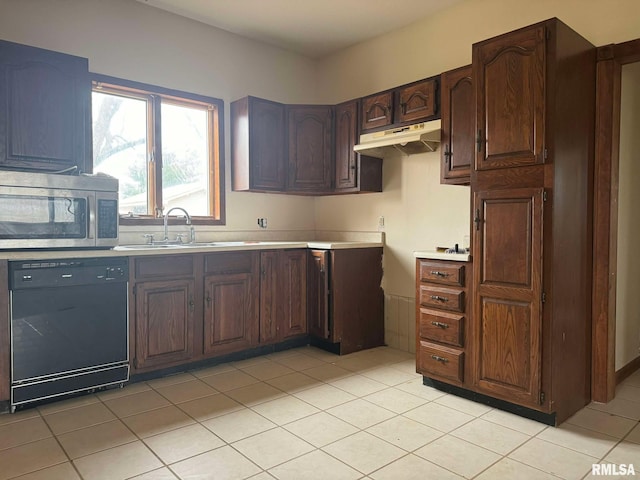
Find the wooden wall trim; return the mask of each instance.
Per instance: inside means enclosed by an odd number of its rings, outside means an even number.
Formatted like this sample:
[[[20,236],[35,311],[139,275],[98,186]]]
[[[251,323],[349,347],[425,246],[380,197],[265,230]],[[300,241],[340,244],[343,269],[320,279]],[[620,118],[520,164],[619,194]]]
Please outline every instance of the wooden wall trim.
[[[615,372],[615,376],[616,384],[617,385],[621,383],[627,378],[640,369],[640,355],[619,370]]]
[[[640,61],[640,39],[637,39],[614,45],[614,58],[621,64],[625,64],[632,63]]]

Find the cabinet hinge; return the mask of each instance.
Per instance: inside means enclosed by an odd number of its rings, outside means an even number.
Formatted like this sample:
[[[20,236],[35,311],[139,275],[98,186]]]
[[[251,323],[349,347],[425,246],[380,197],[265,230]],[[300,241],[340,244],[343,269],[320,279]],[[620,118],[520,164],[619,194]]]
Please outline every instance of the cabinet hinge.
[[[540,395],[540,399],[539,397],[540,404],[544,404],[545,400],[545,392],[542,392],[541,390]]]
[[[548,150],[546,147],[543,151],[543,156],[546,161],[548,158]]]
[[[542,195],[544,203],[545,202],[546,202],[548,198],[547,192],[548,191],[544,190]]]
[[[542,292],[541,299],[542,303],[544,304],[546,301],[546,293],[544,292]]]

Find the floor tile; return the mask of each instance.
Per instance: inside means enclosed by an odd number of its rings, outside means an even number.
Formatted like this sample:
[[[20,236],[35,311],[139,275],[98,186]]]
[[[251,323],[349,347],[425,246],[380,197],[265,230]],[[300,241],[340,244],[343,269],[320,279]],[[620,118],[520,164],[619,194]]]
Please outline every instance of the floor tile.
[[[66,462],[68,459],[54,438],[47,438],[8,449],[0,451],[0,464],[2,467],[0,470],[0,479],[4,480]]]
[[[405,456],[378,470],[372,473],[370,477],[376,480],[423,480],[427,479],[442,480],[459,480],[463,478],[413,454]]]
[[[309,346],[298,349],[301,353],[317,358],[326,362],[334,362],[340,358],[340,356],[336,354],[312,346]]]
[[[320,381],[303,373],[297,372],[271,379],[265,382],[287,393],[294,393],[320,384]]]
[[[640,423],[636,425],[636,427],[623,439],[626,441],[634,443],[639,443],[640,445]]]
[[[231,372],[237,370],[232,364],[228,363],[223,363],[215,366],[204,368],[191,371],[190,372],[194,377],[202,379],[202,378],[222,373],[226,373]]]
[[[589,408],[584,408],[578,412],[566,421],[566,423],[573,424],[587,429],[596,431],[619,439],[625,436],[636,424],[633,420],[621,417]]]
[[[443,432],[438,431],[420,423],[402,416],[398,416],[385,421],[369,428],[365,431],[374,435],[407,451],[413,451],[442,436]]]
[[[218,393],[214,388],[199,380],[192,380],[176,384],[166,385],[158,387],[154,387],[155,390],[174,404],[193,400]]]
[[[451,432],[452,435],[489,450],[502,455],[507,454],[531,438],[530,436],[514,430],[480,419],[476,419]]]
[[[243,360],[236,361],[231,363],[234,367],[238,369],[242,369],[250,366],[255,365],[262,363],[267,363],[271,361],[267,356],[263,355],[261,356],[257,356]]]
[[[330,382],[331,385],[358,397],[365,396],[387,388],[389,386],[371,379],[362,375],[357,374]]]
[[[202,421],[243,409],[244,406],[223,394],[216,394],[176,405],[190,416],[198,421]]]
[[[556,480],[559,478],[509,458],[504,458],[490,467],[474,479],[478,480]]]
[[[494,409],[479,417],[482,419],[520,432],[530,436],[534,436],[546,428],[546,425],[536,421],[532,420],[507,412],[498,409]]]
[[[366,370],[375,368],[380,366],[385,363],[383,359],[356,353],[344,356],[339,359],[335,362],[335,365],[341,368],[355,372],[362,372]]]
[[[168,406],[170,402],[153,390],[147,390],[129,395],[107,400],[104,402],[117,416],[121,418],[141,413]]]
[[[619,385],[615,393],[615,398],[622,398],[639,403],[640,403],[640,386],[624,385]]]
[[[417,374],[411,374],[386,366],[362,371],[361,374],[369,378],[389,386],[394,386],[411,380],[417,377]]]
[[[161,408],[123,418],[122,420],[139,438],[144,438],[173,430],[195,423],[195,421],[176,406],[173,405]]]
[[[60,400],[38,406],[37,409],[42,415],[46,415],[70,409],[97,403],[99,402],[99,398],[96,395],[90,394],[67,399]]]
[[[244,409],[239,411],[211,419],[203,422],[204,426],[228,443],[231,443],[276,427],[277,425],[249,409]]]
[[[619,397],[616,397],[606,404],[594,403],[589,404],[588,408],[604,412],[638,421],[640,420],[640,406],[638,402]]]
[[[96,394],[98,398],[104,402],[105,401],[110,400],[151,390],[150,386],[144,382],[139,382],[135,383],[131,383],[127,384],[122,388],[114,388],[100,392]]]
[[[225,444],[222,440],[201,425],[195,424],[150,437],[144,440],[146,444],[164,463],[169,464],[218,448]]]
[[[148,472],[131,478],[130,480],[177,480],[177,478],[168,468],[164,467],[159,469]]]
[[[258,379],[240,370],[233,370],[235,371],[226,372],[215,375],[204,377],[201,380],[221,392],[223,392],[239,388],[252,384],[257,383]]]
[[[270,385],[263,382],[250,385],[226,392],[226,395],[242,404],[246,406],[252,406],[272,400],[285,396],[286,394],[280,390]]]
[[[66,462],[50,467],[19,477],[17,480],[80,480],[80,477],[70,462]]]
[[[3,414],[0,414],[0,426],[2,426],[32,418],[39,418],[40,416],[38,409],[34,408],[24,410],[15,412],[11,414],[7,413]]]
[[[471,478],[481,472],[500,459],[500,455],[450,435],[446,435],[413,452],[417,455],[429,461],[466,478]]]
[[[340,367],[332,364],[323,365],[304,370],[302,373],[321,381],[329,383],[354,374],[352,371]]]
[[[58,439],[64,449],[71,459],[77,458],[138,440],[125,425],[119,419],[101,424],[69,432],[58,436]]]
[[[397,447],[386,442],[366,432],[360,432],[323,447],[323,450],[364,474],[368,474],[390,463],[406,454],[406,452]]]
[[[283,425],[290,422],[295,421],[318,412],[318,409],[292,396],[288,396],[267,402],[251,407],[254,411],[270,420],[278,425]]]
[[[474,417],[445,406],[431,402],[404,413],[403,415],[414,420],[441,431],[445,432],[449,432],[476,418]]]
[[[279,480],[325,480],[329,479],[334,480],[355,480],[361,478],[362,474],[350,467],[339,461],[322,451],[316,450],[287,462],[271,469],[269,472]]]
[[[7,424],[0,427],[0,450],[14,447],[23,444],[47,438],[53,436],[47,425],[41,417],[38,416],[25,419],[21,421]]]
[[[538,439],[547,441],[566,448],[597,458],[602,458],[618,443],[618,439],[592,430],[588,430],[572,424],[566,423],[557,427],[549,427],[536,436]]]
[[[295,393],[292,395],[322,410],[324,410],[339,405],[355,399],[356,397],[342,390],[327,384],[318,386]]]
[[[181,480],[202,480],[212,478],[212,472],[216,473],[216,478],[228,480],[241,480],[251,476],[260,472],[260,468],[229,446],[225,446],[182,461],[171,465],[171,469],[178,475]]]
[[[249,477],[247,480],[272,480],[277,478],[266,472],[262,472],[254,476]]]
[[[627,464],[634,463],[636,474],[640,476],[640,444],[622,441],[604,458],[603,463],[607,462],[619,464]]]
[[[100,402],[61,411],[43,417],[53,432],[57,435],[71,431],[110,421],[116,419],[115,415]]]
[[[416,362],[415,355],[412,359],[406,360],[390,364],[389,363],[389,367],[399,370],[405,373],[410,374],[413,376],[416,376]]]
[[[310,349],[307,347],[296,347],[298,348],[293,348],[272,353],[264,356],[267,359],[276,361],[290,357],[300,355],[305,355]]]
[[[124,445],[76,459],[74,463],[84,480],[119,480],[128,478],[157,469],[163,466],[153,453],[141,442],[136,442]]]
[[[388,410],[361,399],[358,399],[327,410],[327,412],[361,429],[364,429],[395,416],[396,414]]]
[[[432,401],[445,395],[446,393],[429,386],[423,384],[422,376],[413,380],[395,386],[395,388],[414,395],[425,399],[429,401]]]
[[[466,414],[478,417],[491,411],[492,407],[451,394],[446,395],[438,398],[434,402],[457,410]]]
[[[295,372],[294,370],[279,363],[272,361],[261,363],[242,368],[242,371],[263,381]]]
[[[315,414],[287,424],[283,427],[306,441],[317,447],[321,447],[353,434],[359,430],[356,427],[324,412],[320,412]]]
[[[313,446],[290,433],[282,428],[276,428],[239,441],[234,443],[233,447],[259,466],[264,469],[268,469],[309,452],[315,449]]]
[[[299,354],[288,356],[281,358],[276,358],[273,360],[293,370],[299,371],[323,365],[326,363],[322,360],[318,359],[308,355]]]
[[[567,479],[578,479],[590,472],[592,463],[597,463],[598,459],[536,438],[533,438],[508,456],[515,460],[546,472]]]
[[[151,380],[146,382],[148,385],[157,390],[162,387],[183,383],[195,380],[195,378],[190,372],[186,372],[166,376]]]
[[[389,388],[366,396],[363,399],[382,407],[397,413],[403,413],[426,403],[427,403],[427,400],[409,393],[394,389],[395,388]]]
[[[626,379],[621,385],[626,385],[640,387],[640,370],[637,370],[637,371]]]

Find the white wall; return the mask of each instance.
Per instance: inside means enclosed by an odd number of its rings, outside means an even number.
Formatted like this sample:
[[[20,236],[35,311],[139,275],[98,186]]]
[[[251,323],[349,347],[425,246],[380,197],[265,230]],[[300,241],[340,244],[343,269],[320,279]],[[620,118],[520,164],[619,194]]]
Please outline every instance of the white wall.
[[[619,171],[618,211],[617,274],[616,303],[616,345],[615,368],[618,370],[640,355],[640,257],[639,253],[640,239],[640,191],[638,184],[640,173],[640,62],[622,66],[622,74]]]
[[[0,0],[0,39],[68,53],[88,58],[90,71],[219,98],[225,100],[225,142],[227,225],[212,230],[257,230],[257,217],[268,217],[270,230],[314,230],[313,198],[292,196],[236,193],[230,191],[229,138],[229,102],[249,94],[287,103],[313,103],[316,99],[317,63],[302,56],[260,43],[130,0]]]
[[[471,62],[471,46],[475,42],[556,16],[597,46],[624,41],[640,37],[640,3],[636,0],[468,0],[409,26],[341,51],[320,61],[319,68],[319,99],[323,102],[338,102],[358,97],[434,75]],[[384,215],[386,223],[385,275],[384,284],[386,293],[406,297],[414,297],[414,262],[412,251],[459,243],[469,231],[469,188],[439,185],[439,152],[407,158],[384,159],[384,192],[380,194],[316,199],[316,228],[326,230],[349,228],[360,230],[375,230],[378,216]]]

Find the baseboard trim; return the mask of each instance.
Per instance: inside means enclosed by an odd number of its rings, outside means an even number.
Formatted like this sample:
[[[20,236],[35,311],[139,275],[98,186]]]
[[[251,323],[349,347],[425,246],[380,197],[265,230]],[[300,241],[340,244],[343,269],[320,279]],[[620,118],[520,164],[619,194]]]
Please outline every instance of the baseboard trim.
[[[615,377],[616,385],[621,383],[636,371],[640,369],[640,355],[633,360],[615,372]]]

